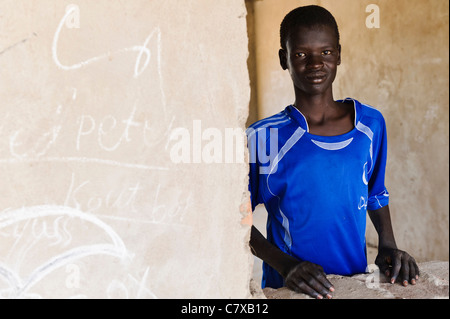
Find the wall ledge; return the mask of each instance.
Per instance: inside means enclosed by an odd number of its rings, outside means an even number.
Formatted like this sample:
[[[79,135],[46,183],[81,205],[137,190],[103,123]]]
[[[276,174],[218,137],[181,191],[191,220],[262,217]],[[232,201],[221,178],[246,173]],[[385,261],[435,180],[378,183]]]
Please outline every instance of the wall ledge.
[[[373,272],[366,274],[360,274],[349,277],[333,275],[326,276],[333,284],[335,288],[333,295],[333,299],[449,299],[449,261],[431,261],[429,262],[419,263],[420,273],[420,277],[416,284],[404,287],[398,283],[394,284],[390,284],[386,276],[380,274],[377,267]],[[294,292],[285,287],[278,289],[266,288],[262,290],[267,299],[312,299],[306,295]]]

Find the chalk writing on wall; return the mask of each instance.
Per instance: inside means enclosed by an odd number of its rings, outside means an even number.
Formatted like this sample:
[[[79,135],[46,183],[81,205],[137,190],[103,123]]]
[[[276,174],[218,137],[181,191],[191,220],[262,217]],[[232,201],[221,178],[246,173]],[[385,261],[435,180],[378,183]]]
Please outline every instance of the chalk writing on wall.
[[[80,29],[80,7],[71,3],[57,24],[48,51],[51,58],[50,62],[56,73],[72,73],[76,80],[79,70],[86,70],[115,56],[132,56],[132,69],[123,74],[124,66],[117,67],[120,78],[128,76],[137,95],[141,93],[144,75],[151,73],[153,83],[145,83],[145,88],[152,93],[144,96],[145,106],[139,98],[123,98],[125,112],[116,112],[108,107],[109,101],[105,96],[103,105],[77,106],[80,96],[84,95],[83,103],[91,103],[88,94],[92,94],[91,89],[85,86],[81,77],[79,84],[70,86],[59,85],[69,96],[61,103],[53,96],[44,101],[43,111],[51,110],[43,125],[31,116],[26,120],[20,119],[13,109],[6,112],[0,121],[0,169],[25,171],[37,176],[45,175],[44,170],[58,169],[59,174],[37,184],[32,176],[25,176],[20,191],[6,185],[7,181],[2,182],[4,187],[18,198],[15,202],[6,200],[0,210],[0,239],[3,243],[0,247],[0,298],[41,298],[52,294],[38,287],[50,283],[68,291],[66,295],[72,298],[90,297],[88,279],[85,260],[93,257],[112,268],[111,274],[99,289],[102,296],[117,298],[156,298],[157,294],[151,288],[150,266],[140,261],[135,265],[137,257],[132,244],[127,244],[122,225],[145,225],[186,228],[185,215],[192,203],[192,191],[172,190],[170,201],[161,193],[166,186],[159,181],[170,170],[166,162],[154,163],[153,157],[136,156],[128,151],[133,148],[146,149],[150,154],[155,147],[168,147],[169,134],[176,116],[169,116],[163,83],[162,58],[162,34],[159,27],[149,27],[149,31],[142,41],[117,50],[103,52],[74,63],[67,64],[60,44],[66,28]],[[33,188],[50,188],[39,204],[29,202],[31,196],[22,195],[34,192]],[[38,39],[38,34],[34,33],[23,41],[14,43],[0,52],[10,54],[25,42]],[[149,104],[163,116],[155,119],[148,110]],[[162,117],[166,130],[155,129],[155,124],[160,125]],[[24,100],[21,106],[34,103],[32,99]],[[96,79],[96,72],[90,72],[89,77]]]

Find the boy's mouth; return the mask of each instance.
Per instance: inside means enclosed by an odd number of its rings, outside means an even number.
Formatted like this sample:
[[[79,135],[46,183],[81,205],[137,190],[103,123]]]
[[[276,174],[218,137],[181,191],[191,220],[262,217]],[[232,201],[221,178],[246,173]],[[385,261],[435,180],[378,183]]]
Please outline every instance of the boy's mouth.
[[[319,72],[321,73],[314,73],[306,75],[306,77],[305,77],[309,82],[316,83],[320,83],[324,81],[326,77],[326,73],[325,73]]]

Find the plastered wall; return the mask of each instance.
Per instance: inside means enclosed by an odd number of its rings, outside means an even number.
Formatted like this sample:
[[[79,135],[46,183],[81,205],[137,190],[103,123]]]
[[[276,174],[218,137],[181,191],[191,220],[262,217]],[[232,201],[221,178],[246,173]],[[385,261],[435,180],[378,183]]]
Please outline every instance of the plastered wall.
[[[241,226],[240,204],[245,202],[248,170],[243,149],[232,154],[233,160],[227,162],[224,139],[226,128],[238,129],[233,138],[244,137],[250,91],[246,61],[248,54],[245,2],[240,0],[140,1],[106,1],[0,0],[0,298],[244,298],[249,296],[251,255],[247,245],[249,227]],[[246,146],[243,140],[232,145]]]
[[[294,101],[293,89],[289,74],[280,68],[278,59],[279,39],[279,24],[286,13],[298,6],[310,4],[322,5],[334,14],[340,28],[342,49],[342,60],[334,86],[334,95],[336,99],[352,97],[378,108],[386,117],[388,134],[388,158],[386,184],[390,193],[390,207],[398,246],[409,252],[419,260],[448,260],[449,246],[449,152],[448,43],[448,1],[438,0],[333,0],[325,1],[264,0],[246,2],[253,13],[251,38],[251,55],[255,60],[256,67],[250,69],[252,73],[252,89],[257,91],[256,96],[252,97],[250,121],[275,114]],[[367,240],[370,246],[376,246],[378,238],[369,220]],[[378,26],[370,15],[375,13],[371,4],[377,5],[379,15]]]

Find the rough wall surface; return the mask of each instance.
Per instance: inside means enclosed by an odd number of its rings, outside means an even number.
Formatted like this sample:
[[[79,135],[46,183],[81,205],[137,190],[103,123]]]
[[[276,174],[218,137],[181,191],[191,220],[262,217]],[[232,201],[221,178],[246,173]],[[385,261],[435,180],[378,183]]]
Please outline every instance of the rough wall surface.
[[[278,1],[274,0],[252,1],[254,32],[249,38],[254,40],[256,67],[251,71],[256,73],[256,80],[253,86],[257,93],[256,103],[258,119],[277,113],[295,100],[290,75],[281,69],[278,58],[279,40],[279,26],[285,14],[298,6],[312,4],[322,5],[334,15],[339,25],[342,45],[342,63],[339,67],[334,89],[335,99],[353,97],[380,110],[386,118],[388,135],[388,158],[386,184],[390,194],[390,207],[398,246],[412,254],[418,260],[449,260],[449,107],[449,72],[448,1],[434,0],[378,0],[374,1],[348,0],[299,1],[295,0]],[[367,242],[374,247],[379,243],[376,233],[369,220]],[[378,28],[375,22],[373,4],[378,7]]]
[[[240,225],[241,214],[239,210],[247,185],[247,169],[242,152],[235,151],[237,158],[228,163],[222,151],[225,128],[243,128],[248,114],[249,84],[246,61],[247,57],[246,8],[243,0],[141,1],[105,1],[1,0],[0,5],[0,177],[0,297],[64,298],[68,297],[109,298],[243,298],[249,296],[250,256],[246,243],[249,229]]]
[[[350,277],[331,275],[327,277],[334,286],[335,290],[332,297],[335,299],[445,299],[449,298],[449,262],[434,261],[419,264],[421,271],[421,276],[416,285],[404,287],[397,283],[392,285],[384,275],[379,273],[378,268],[374,268],[372,273],[366,274],[361,274]],[[267,299],[311,299],[309,296],[294,292],[284,287],[279,289],[266,288],[262,291]]]

